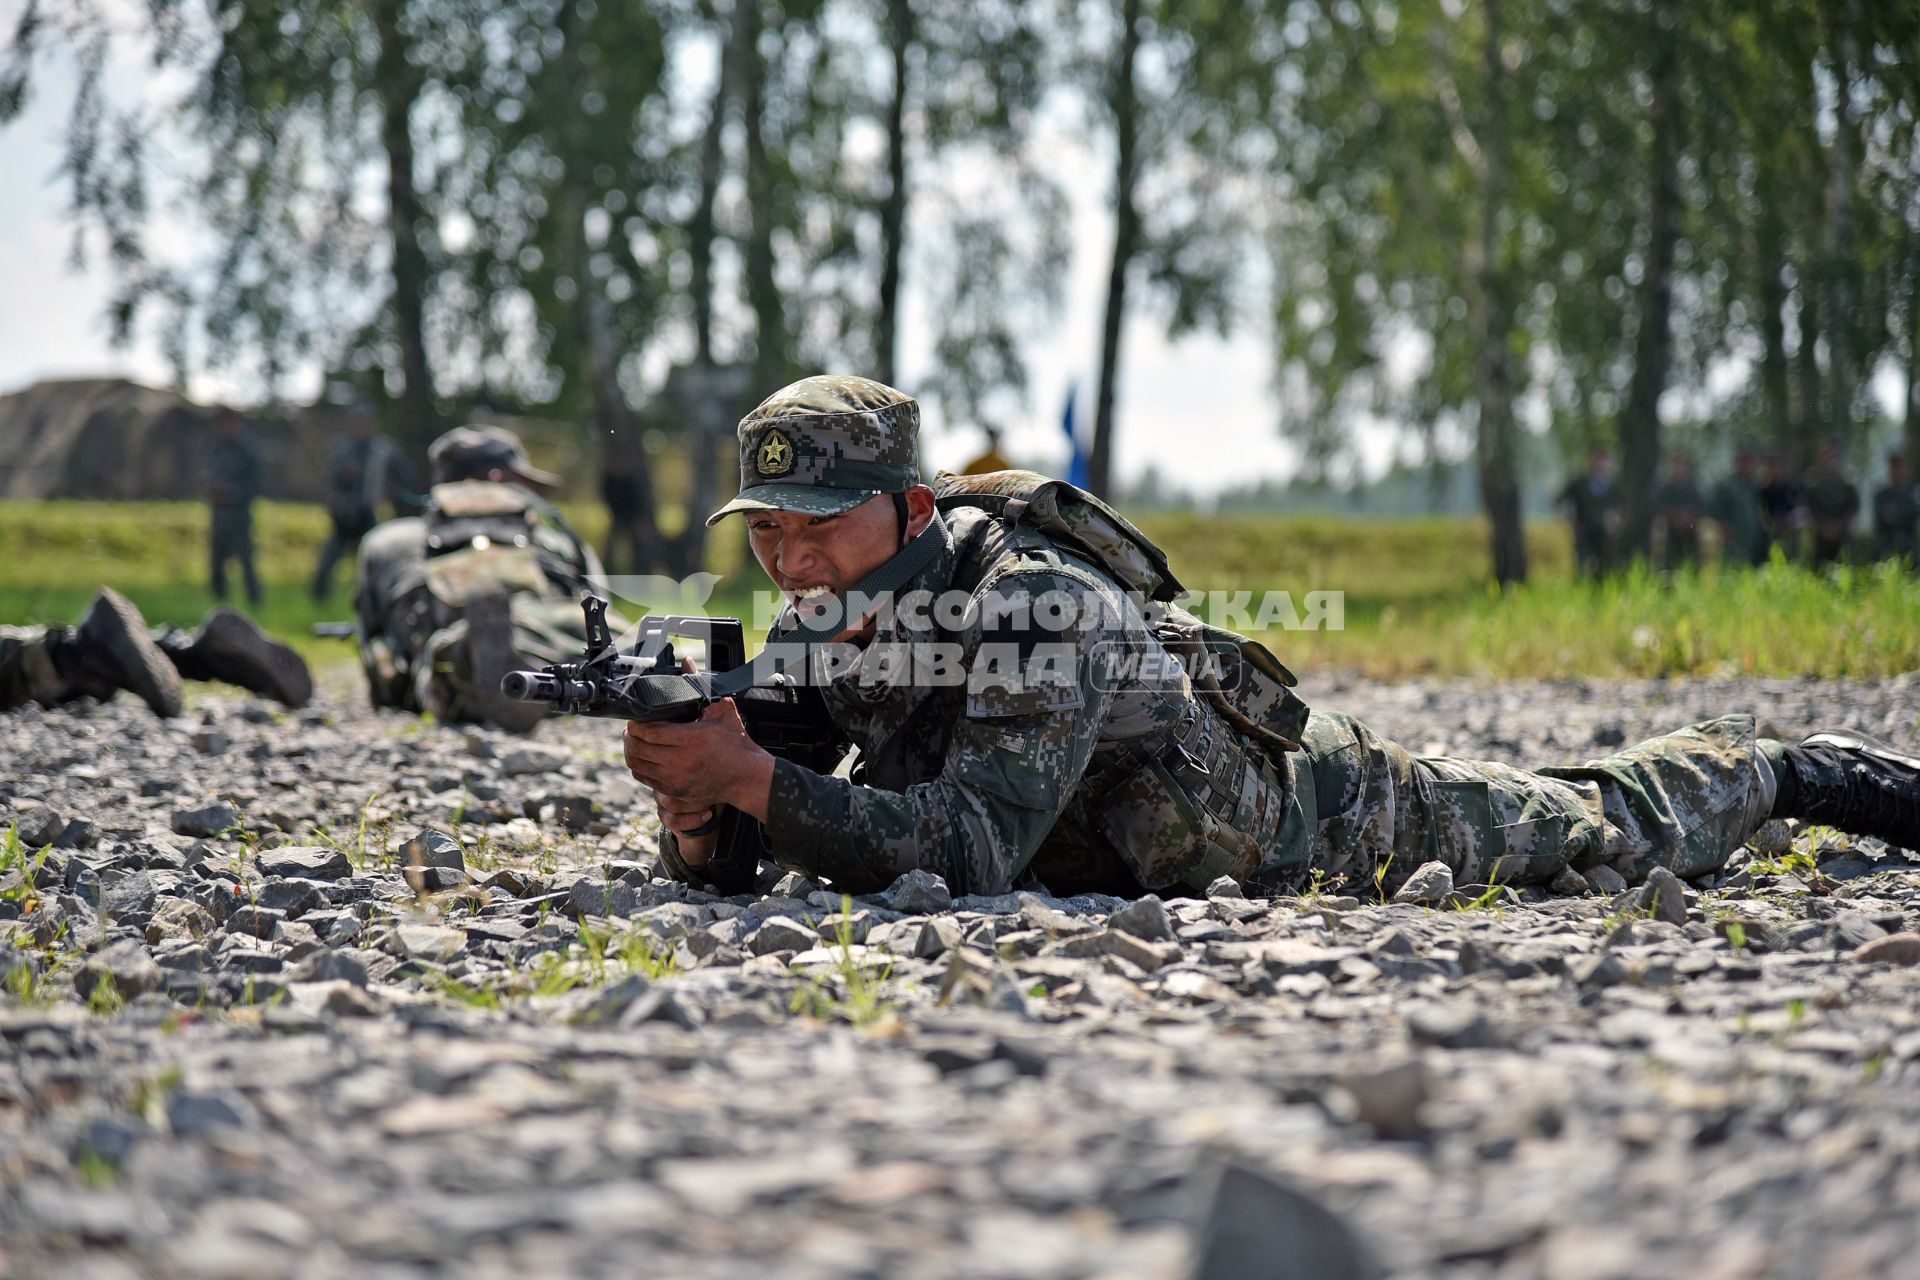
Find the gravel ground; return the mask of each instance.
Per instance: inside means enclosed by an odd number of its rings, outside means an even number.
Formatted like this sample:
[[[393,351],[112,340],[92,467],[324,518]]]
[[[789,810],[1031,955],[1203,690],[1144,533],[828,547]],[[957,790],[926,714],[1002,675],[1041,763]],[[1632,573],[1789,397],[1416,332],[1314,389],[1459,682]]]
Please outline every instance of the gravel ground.
[[[0,875],[0,1174],[0,1274],[64,1276],[1178,1277],[1192,1274],[1216,1170],[1229,1163],[1276,1176],[1349,1221],[1388,1274],[1603,1278],[1920,1275],[1920,939],[1914,863],[1881,847],[1773,824],[1719,876],[1622,895],[1568,880],[1524,895],[1415,879],[1424,902],[1381,903],[1336,893],[1260,903],[1219,885],[1209,899],[951,898],[932,876],[844,905],[796,877],[767,880],[768,897],[720,900],[652,878],[651,806],[619,766],[613,725],[550,722],[532,742],[368,713],[333,687],[302,713],[212,696],[165,724],[127,702],[0,717],[0,814],[34,849]],[[1417,749],[1548,764],[1737,708],[1783,735],[1848,724],[1915,741],[1919,678],[1894,681],[1370,686],[1326,679],[1305,691]],[[1329,1227],[1302,1226],[1281,1197],[1235,1219],[1274,1275],[1331,1276]],[[1209,1278],[1252,1272],[1216,1261]]]

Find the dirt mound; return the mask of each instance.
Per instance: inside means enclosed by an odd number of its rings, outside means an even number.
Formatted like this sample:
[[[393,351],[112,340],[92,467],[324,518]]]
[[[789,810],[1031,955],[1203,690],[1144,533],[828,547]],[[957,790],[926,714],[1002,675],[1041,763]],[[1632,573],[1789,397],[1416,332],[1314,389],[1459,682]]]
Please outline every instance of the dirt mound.
[[[202,406],[175,394],[120,379],[44,381],[0,399],[0,499],[193,499],[201,496],[204,461],[216,406]],[[325,458],[339,424],[312,420],[327,415],[308,413],[296,419],[249,417],[250,430],[263,458],[263,494],[274,499],[319,501]]]

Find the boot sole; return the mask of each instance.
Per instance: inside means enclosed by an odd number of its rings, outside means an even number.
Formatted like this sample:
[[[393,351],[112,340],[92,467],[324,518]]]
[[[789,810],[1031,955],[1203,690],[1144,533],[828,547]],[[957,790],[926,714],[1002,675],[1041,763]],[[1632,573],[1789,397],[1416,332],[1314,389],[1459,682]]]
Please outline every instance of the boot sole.
[[[128,599],[109,588],[101,589],[81,626],[84,635],[101,643],[124,674],[124,687],[140,698],[156,714],[167,719],[179,714],[182,707],[182,684],[177,670],[148,634],[144,618]]]
[[[206,663],[224,681],[264,695],[291,707],[303,707],[312,696],[312,681],[307,666],[294,650],[265,633],[252,619],[235,610],[223,607],[215,610],[204,623],[196,642]]]
[[[1920,771],[1920,758],[1900,751],[1885,742],[1866,734],[1850,731],[1825,731],[1811,735],[1802,741],[1801,746],[1824,746],[1852,750],[1862,750],[1885,757],[1906,767]]]

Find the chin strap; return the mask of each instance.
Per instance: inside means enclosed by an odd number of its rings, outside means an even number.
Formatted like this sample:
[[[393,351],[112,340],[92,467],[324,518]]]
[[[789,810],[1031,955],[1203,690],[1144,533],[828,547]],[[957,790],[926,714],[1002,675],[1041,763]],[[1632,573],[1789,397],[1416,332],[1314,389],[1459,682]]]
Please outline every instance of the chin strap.
[[[713,694],[728,697],[752,686],[767,683],[772,676],[793,665],[799,652],[834,638],[849,626],[848,620],[836,616],[822,622],[794,621],[791,625],[772,634],[759,657],[731,672],[715,674],[710,681]],[[896,594],[933,561],[945,544],[941,523],[931,520],[926,528],[906,541],[900,550],[858,582],[846,594],[845,598],[875,599]]]

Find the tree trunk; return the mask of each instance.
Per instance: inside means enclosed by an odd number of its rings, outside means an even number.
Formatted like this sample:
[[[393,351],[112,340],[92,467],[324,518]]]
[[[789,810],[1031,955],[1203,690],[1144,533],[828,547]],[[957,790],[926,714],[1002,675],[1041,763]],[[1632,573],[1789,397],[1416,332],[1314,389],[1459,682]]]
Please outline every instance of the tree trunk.
[[[1141,38],[1141,0],[1123,0],[1120,48],[1111,94],[1115,126],[1116,160],[1114,173],[1115,235],[1108,283],[1093,437],[1088,462],[1089,485],[1094,493],[1103,496],[1110,492],[1115,399],[1128,272],[1139,247],[1140,223],[1135,201],[1138,175],[1138,99],[1135,69]]]
[[[1763,198],[1759,224],[1755,235],[1756,289],[1762,345],[1761,379],[1769,423],[1768,435],[1776,441],[1786,439],[1793,430],[1789,359],[1785,346],[1784,313],[1788,295],[1784,282],[1783,234],[1777,210]]]
[[[416,465],[424,466],[428,446],[440,434],[441,426],[424,332],[424,302],[430,286],[430,268],[420,242],[420,225],[426,220],[414,181],[414,148],[410,132],[411,111],[421,89],[421,74],[408,64],[406,39],[399,27],[400,0],[385,0],[376,7],[376,26],[380,44],[375,69],[375,85],[382,112],[382,135],[388,169],[393,322],[404,384],[395,434]]]
[[[1819,300],[1825,292],[1817,252],[1810,245],[1798,264],[1797,309],[1799,340],[1795,361],[1797,371],[1796,426],[1792,441],[1781,441],[1801,464],[1808,460],[1812,441],[1822,435],[1822,377],[1817,354],[1821,329]]]
[[[1504,71],[1500,50],[1500,0],[1485,0],[1484,71],[1486,78],[1486,119],[1480,142],[1485,162],[1479,235],[1469,274],[1475,278],[1478,318],[1475,371],[1478,406],[1478,468],[1483,503],[1490,522],[1490,550],[1495,579],[1504,587],[1524,582],[1527,575],[1527,551],[1517,464],[1517,428],[1512,408],[1511,310],[1499,224],[1506,196],[1508,156]]]
[[[1672,271],[1679,230],[1679,79],[1673,0],[1664,0],[1656,10],[1651,51],[1652,98],[1648,117],[1652,135],[1649,156],[1647,231],[1634,351],[1634,369],[1621,421],[1622,478],[1626,506],[1621,552],[1636,557],[1649,557],[1661,449],[1660,398],[1666,388],[1671,362]]]
[[[713,254],[716,237],[715,207],[724,165],[723,144],[727,113],[742,56],[741,27],[756,25],[749,11],[754,0],[738,0],[728,36],[723,37],[718,72],[701,146],[699,199],[688,225],[691,289],[696,343],[690,389],[696,412],[690,429],[691,475],[685,526],[673,543],[672,571],[684,577],[704,564],[707,531],[704,518],[719,502],[722,443],[730,434],[731,424],[716,397],[716,364],[713,348]]]
[[[749,302],[756,319],[755,398],[769,394],[787,381],[790,372],[784,304],[776,279],[773,233],[776,222],[773,183],[764,140],[764,107],[766,68],[760,45],[762,23],[757,0],[737,0],[737,13],[743,15],[735,36],[741,39],[742,101],[746,159],[746,184],[751,227],[746,254],[746,280]]]
[[[1839,88],[1834,101],[1835,128],[1833,145],[1828,151],[1826,206],[1828,239],[1824,277],[1827,285],[1826,326],[1828,348],[1826,434],[1843,447],[1852,443],[1853,405],[1856,378],[1854,337],[1861,320],[1859,274],[1853,242],[1853,191],[1855,179],[1855,125],[1850,94],[1858,58],[1854,27],[1858,5],[1847,2],[1838,14],[1829,17],[1833,73]]]
[[[1920,474],[1920,236],[1910,215],[1908,237],[1908,290],[1907,319],[1909,331],[1905,424],[1905,447],[1910,475]],[[1915,188],[1915,203],[1920,206],[1920,187]]]
[[[888,9],[893,77],[893,89],[887,120],[889,188],[881,209],[882,263],[875,341],[876,378],[891,386],[896,380],[898,310],[907,205],[906,144],[905,118],[908,93],[908,56],[914,37],[914,17],[911,0],[889,0]]]

